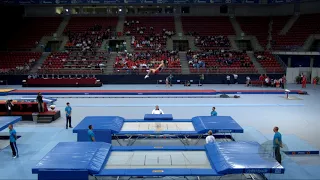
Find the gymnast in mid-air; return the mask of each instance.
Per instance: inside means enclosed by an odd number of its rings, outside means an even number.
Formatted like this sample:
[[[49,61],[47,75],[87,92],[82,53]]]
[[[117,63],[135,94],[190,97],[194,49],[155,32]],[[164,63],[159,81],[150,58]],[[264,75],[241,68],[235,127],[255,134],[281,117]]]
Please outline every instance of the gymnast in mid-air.
[[[152,74],[157,74],[163,70],[165,66],[165,61],[161,61],[161,63],[157,68],[153,69],[150,69],[146,71],[148,72],[147,75],[146,74],[145,79],[149,78],[149,76],[152,72]]]

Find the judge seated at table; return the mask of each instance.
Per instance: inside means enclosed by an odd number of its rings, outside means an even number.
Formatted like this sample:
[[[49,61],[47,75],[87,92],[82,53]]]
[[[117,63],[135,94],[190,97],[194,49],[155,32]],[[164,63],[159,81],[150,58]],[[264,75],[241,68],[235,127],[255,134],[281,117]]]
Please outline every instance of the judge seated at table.
[[[159,108],[158,104],[152,112],[152,114],[164,114],[164,112],[160,109]]]

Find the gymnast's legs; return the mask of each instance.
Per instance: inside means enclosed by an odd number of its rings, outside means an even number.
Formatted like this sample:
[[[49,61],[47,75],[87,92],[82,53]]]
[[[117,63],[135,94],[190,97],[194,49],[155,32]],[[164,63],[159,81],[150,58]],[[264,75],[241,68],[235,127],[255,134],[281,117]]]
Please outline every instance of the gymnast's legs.
[[[145,77],[145,79],[149,78],[150,73],[154,74],[158,71],[160,71],[160,67],[161,69],[164,65],[164,62],[163,62],[155,69],[151,69],[147,70],[148,73]]]

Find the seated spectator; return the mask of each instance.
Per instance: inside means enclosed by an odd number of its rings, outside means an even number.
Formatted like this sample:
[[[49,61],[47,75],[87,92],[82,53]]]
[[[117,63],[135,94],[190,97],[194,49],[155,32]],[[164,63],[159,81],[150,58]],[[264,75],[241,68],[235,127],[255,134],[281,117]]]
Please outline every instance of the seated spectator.
[[[164,113],[161,109],[160,110],[158,105],[157,104],[155,108],[152,112],[152,114],[164,114]]]
[[[177,52],[171,52],[159,50],[160,51],[135,52],[137,53],[131,54],[126,52],[120,54],[116,57],[116,61],[114,65],[114,68],[119,68],[117,69],[123,68],[124,64],[125,65],[130,69],[144,69],[142,68],[150,69],[155,68],[162,61],[166,61],[167,66],[165,67],[172,68],[179,68],[181,67],[179,58]]]
[[[69,37],[69,41],[66,45],[66,49],[71,50],[79,50],[79,48],[83,50],[83,51],[92,49],[93,48],[99,48],[101,45],[103,40],[106,39],[114,39],[114,35],[113,37],[114,32],[113,32],[109,29],[111,28],[103,29],[101,25],[93,25],[95,26],[88,28],[89,29],[85,32],[73,32],[68,30],[64,33]]]
[[[223,36],[197,36],[195,39],[195,45],[199,47],[211,47],[216,48],[221,47],[230,47],[230,43],[227,37]]]

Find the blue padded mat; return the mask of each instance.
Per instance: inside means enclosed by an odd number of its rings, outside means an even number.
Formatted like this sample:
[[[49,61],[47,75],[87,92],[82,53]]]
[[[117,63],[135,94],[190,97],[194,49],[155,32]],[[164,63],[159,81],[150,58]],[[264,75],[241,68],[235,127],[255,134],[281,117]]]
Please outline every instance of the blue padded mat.
[[[99,142],[60,142],[32,169],[32,173],[36,174],[40,171],[60,171],[64,170],[66,171],[85,170],[91,174],[95,174],[99,172],[103,167],[105,160],[107,157],[111,148],[110,144]]]
[[[145,114],[144,119],[145,120],[173,120],[173,118],[172,114]]]
[[[10,124],[14,124],[20,121],[21,121],[22,117],[20,116],[1,116],[0,119],[0,131],[1,131],[7,128]]]
[[[284,169],[274,158],[270,156],[270,154],[259,152],[260,145],[256,142],[219,142],[221,143],[209,144],[205,145],[206,150],[211,163],[215,168],[219,174],[228,174],[251,173],[271,173],[282,174],[284,173]]]
[[[117,116],[86,116],[73,130],[73,132],[78,134],[78,141],[87,141],[87,131],[89,125],[93,125],[94,131],[99,131],[103,137],[103,142],[111,143],[107,139],[114,134],[148,134],[170,134],[174,135],[179,134],[186,134],[193,135],[206,134],[210,129],[215,133],[243,133],[243,129],[232,117],[228,116],[218,116],[214,117],[210,116],[200,116],[185,120],[157,120],[125,120],[124,118]],[[153,121],[162,122],[192,122],[195,129],[195,131],[142,131],[121,131],[123,124],[127,122],[155,122]],[[98,135],[95,137],[99,138]]]
[[[212,130],[214,134],[215,133],[243,133],[243,128],[230,116],[198,116],[193,118],[192,117],[192,122],[196,131],[203,134],[208,132],[208,130]]]
[[[63,171],[67,173],[76,173],[86,171],[90,174],[97,176],[174,176],[219,176],[229,174],[256,173],[275,173],[279,174],[284,173],[284,168],[272,158],[260,153],[259,152],[260,145],[255,142],[228,142],[205,145],[206,146],[190,146],[168,147],[153,147],[149,146],[145,147],[111,147],[111,145],[107,143],[91,142],[63,142],[65,143],[60,143],[55,147],[32,169],[32,173],[39,174],[49,172],[59,172]],[[161,169],[157,168],[131,169],[105,169],[104,165],[108,163],[109,154],[113,151],[155,151],[205,151],[210,162],[212,168],[198,168],[194,169],[190,168],[167,168]],[[57,173],[55,177],[62,176]]]
[[[121,117],[117,116],[86,116],[73,130],[73,132],[76,133],[80,131],[87,130],[89,125],[93,125],[93,129],[96,130],[111,130],[112,133],[115,133],[120,131],[123,125],[125,119]]]

